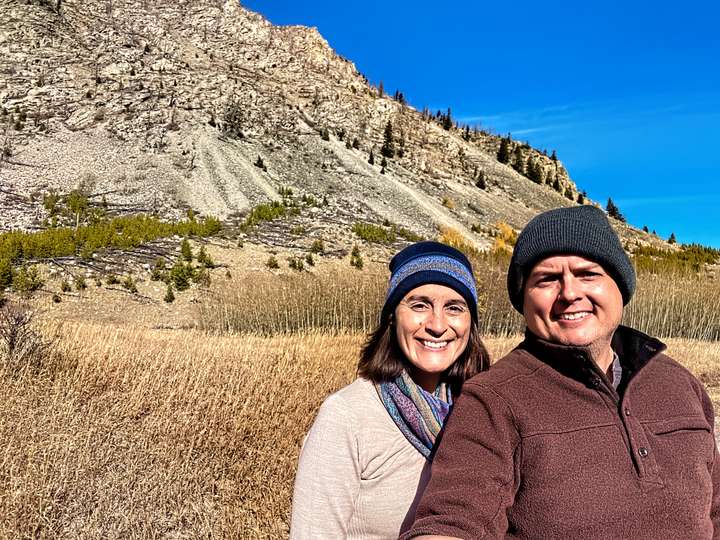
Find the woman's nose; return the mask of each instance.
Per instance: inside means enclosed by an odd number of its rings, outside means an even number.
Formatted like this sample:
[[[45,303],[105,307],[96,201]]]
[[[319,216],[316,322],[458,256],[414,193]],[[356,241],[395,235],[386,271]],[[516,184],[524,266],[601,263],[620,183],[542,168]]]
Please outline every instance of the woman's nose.
[[[438,336],[442,335],[445,331],[447,327],[447,323],[444,312],[441,310],[433,310],[429,315],[425,325],[427,331],[432,333],[434,335]]]

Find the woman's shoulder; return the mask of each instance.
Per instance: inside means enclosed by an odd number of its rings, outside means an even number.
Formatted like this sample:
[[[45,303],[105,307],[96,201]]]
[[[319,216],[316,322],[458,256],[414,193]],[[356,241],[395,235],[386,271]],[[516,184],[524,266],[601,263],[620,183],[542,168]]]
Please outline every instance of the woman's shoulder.
[[[376,402],[381,405],[381,402],[374,385],[371,381],[363,378],[358,378],[353,382],[337,391],[326,398],[322,405],[322,409],[345,410],[349,412],[357,412],[360,405],[360,411],[367,407],[369,403]]]

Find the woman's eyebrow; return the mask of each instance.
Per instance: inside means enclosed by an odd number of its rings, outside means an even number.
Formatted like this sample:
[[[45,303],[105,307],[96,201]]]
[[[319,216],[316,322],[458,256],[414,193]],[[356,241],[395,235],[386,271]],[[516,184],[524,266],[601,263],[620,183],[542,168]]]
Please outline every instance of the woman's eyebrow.
[[[430,297],[422,295],[410,295],[412,296],[408,296],[405,300],[406,302],[415,301],[421,301],[425,302],[432,303],[432,299]]]

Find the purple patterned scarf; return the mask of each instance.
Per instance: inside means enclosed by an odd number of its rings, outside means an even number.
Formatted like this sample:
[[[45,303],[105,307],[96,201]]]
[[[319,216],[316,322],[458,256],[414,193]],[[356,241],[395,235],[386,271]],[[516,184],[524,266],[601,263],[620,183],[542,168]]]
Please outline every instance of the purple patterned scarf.
[[[429,393],[415,383],[404,370],[394,381],[376,384],[376,389],[388,412],[395,423],[406,438],[422,455],[431,461],[431,454],[436,439],[452,406],[452,398],[450,389],[445,383],[441,383],[434,393]]]

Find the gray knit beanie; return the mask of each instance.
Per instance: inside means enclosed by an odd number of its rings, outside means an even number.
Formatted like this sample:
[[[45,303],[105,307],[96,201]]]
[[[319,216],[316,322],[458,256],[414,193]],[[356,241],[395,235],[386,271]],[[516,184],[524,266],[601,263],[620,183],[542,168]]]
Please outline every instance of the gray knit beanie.
[[[517,311],[523,313],[523,301],[525,281],[528,275],[537,262],[550,256],[562,254],[583,256],[600,264],[616,282],[622,295],[624,306],[630,301],[635,289],[635,271],[616,234],[603,211],[593,206],[586,205],[573,207],[555,209],[537,215],[526,226],[518,237],[511,260],[507,278],[508,290],[511,302]]]

